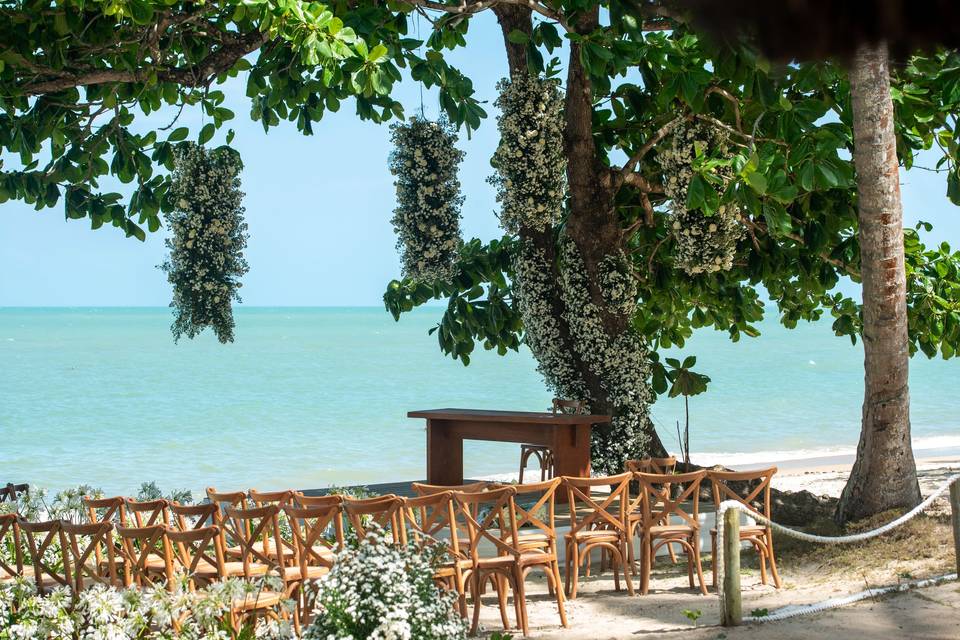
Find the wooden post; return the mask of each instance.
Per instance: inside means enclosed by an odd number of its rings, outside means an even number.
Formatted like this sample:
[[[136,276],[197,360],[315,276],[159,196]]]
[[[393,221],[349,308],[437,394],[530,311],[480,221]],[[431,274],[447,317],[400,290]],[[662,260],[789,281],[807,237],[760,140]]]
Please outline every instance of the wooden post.
[[[742,623],[742,610],[740,580],[740,510],[735,508],[731,508],[724,511],[723,527],[724,543],[722,551],[724,564],[723,583],[723,602],[721,602],[721,625],[726,626],[736,626]]]
[[[951,509],[954,542],[955,548],[955,557],[957,568],[958,577],[960,577],[960,481],[956,481],[951,484],[949,492],[949,498]]]

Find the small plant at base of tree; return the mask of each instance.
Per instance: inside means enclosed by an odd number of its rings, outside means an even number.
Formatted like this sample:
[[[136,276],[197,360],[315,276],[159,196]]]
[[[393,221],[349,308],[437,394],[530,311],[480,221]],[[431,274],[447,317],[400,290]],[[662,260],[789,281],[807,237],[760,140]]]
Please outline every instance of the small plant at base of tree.
[[[693,626],[696,626],[699,618],[702,617],[702,610],[696,610],[684,609],[682,612],[684,616],[690,620]]]

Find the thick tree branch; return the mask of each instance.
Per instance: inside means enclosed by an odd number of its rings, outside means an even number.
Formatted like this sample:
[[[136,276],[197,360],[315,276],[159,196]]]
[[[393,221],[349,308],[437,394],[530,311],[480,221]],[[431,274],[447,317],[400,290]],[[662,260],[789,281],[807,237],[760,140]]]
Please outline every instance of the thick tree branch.
[[[80,72],[71,72],[37,68],[33,65],[27,67],[39,75],[55,77],[23,83],[21,88],[24,95],[31,96],[53,93],[73,88],[116,83],[134,83],[143,82],[154,75],[161,82],[172,82],[188,87],[199,87],[207,85],[218,75],[227,71],[243,57],[255,51],[269,41],[269,35],[256,31],[244,34],[240,34],[211,53],[197,64],[187,67],[127,70],[117,69],[98,69]]]
[[[682,115],[668,122],[655,132],[652,137],[645,142],[630,158],[621,170],[625,183],[627,177],[633,174],[634,170],[640,162],[653,147],[661,141],[677,126],[682,122],[688,119],[689,115]]]

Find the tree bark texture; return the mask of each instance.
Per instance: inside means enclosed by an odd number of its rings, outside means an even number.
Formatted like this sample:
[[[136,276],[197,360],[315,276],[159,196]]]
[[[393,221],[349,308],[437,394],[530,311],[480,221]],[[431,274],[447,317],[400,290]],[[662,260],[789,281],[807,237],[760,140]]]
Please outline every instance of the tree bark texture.
[[[853,60],[850,74],[854,138],[854,160],[856,169],[859,207],[859,239],[861,258],[863,334],[865,385],[861,433],[855,463],[838,505],[836,520],[841,523],[875,514],[888,509],[916,506],[921,500],[911,442],[908,381],[909,357],[902,210],[887,51],[885,44],[861,46]]]

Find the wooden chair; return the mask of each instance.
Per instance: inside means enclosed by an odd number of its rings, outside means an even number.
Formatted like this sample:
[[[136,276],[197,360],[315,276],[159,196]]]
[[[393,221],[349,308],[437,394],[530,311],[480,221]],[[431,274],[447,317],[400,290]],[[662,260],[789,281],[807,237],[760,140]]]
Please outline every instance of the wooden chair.
[[[123,586],[128,587],[159,586],[167,575],[167,563],[168,553],[164,540],[166,528],[162,523],[140,527],[120,527],[116,530],[121,542],[121,563],[123,571]]]
[[[12,557],[7,554],[0,554],[0,582],[11,580],[24,575],[23,552],[20,527],[17,514],[13,513],[0,514],[0,546],[12,551]]]
[[[62,521],[29,522],[19,519],[19,526],[27,541],[27,547],[34,574],[34,582],[40,595],[45,595],[53,588],[58,586],[71,587],[69,560],[66,541],[62,528]],[[55,558],[61,562],[55,562]]]
[[[172,524],[176,530],[187,531],[204,527],[215,526],[218,520],[219,506],[213,503],[204,503],[192,505],[182,505],[176,502],[171,502],[168,507],[172,517]]]
[[[566,589],[568,598],[575,599],[577,591],[580,564],[589,560],[591,552],[595,549],[609,552],[616,591],[620,590],[619,571],[623,571],[629,595],[634,594],[628,557],[627,545],[629,544],[627,512],[631,473],[623,473],[618,475],[594,478],[562,477],[563,483],[567,490],[570,513],[570,530],[565,536]],[[601,487],[609,489],[609,493],[596,495],[594,491]]]
[[[261,579],[272,571],[276,573],[285,586],[284,592],[262,590],[245,598],[234,601],[231,614],[234,624],[240,619],[252,618],[254,628],[260,615],[279,621],[286,615],[280,604],[288,597],[292,587],[287,568],[277,560],[276,555],[271,556],[271,549],[276,549],[280,536],[279,520],[278,516],[280,509],[276,504],[246,509],[235,507],[226,507],[224,526],[229,527],[233,538],[239,542],[239,554],[243,579],[252,580]]]
[[[391,494],[365,499],[359,499],[343,498],[343,511],[351,528],[355,534],[358,541],[362,539],[367,535],[371,524],[377,525],[383,532],[391,535],[393,543],[397,544],[402,542],[401,523],[403,504],[403,499]]]
[[[14,503],[18,502],[21,496],[29,494],[29,484],[20,484],[8,483],[5,485],[0,487],[0,503],[8,501]]]
[[[769,519],[771,514],[771,500],[770,493],[772,477],[778,472],[776,466],[764,470],[745,472],[708,471],[707,476],[712,484],[712,494],[716,509],[725,500],[735,500],[743,505],[748,512],[764,516]],[[767,561],[775,584],[778,590],[782,585],[776,564],[773,546],[773,530],[768,524],[759,525],[754,523],[740,526],[740,539],[751,544],[759,556],[762,584],[767,584]],[[710,530],[713,559],[713,587],[717,586],[716,560],[717,556],[717,528]],[[745,497],[728,486],[732,482],[744,482],[753,483]],[[759,501],[759,509],[755,506]]]
[[[294,553],[294,565],[285,569],[290,595],[294,597],[297,608],[295,622],[296,627],[309,625],[314,602],[315,591],[305,588],[308,581],[316,580],[327,574],[333,567],[336,555],[343,547],[344,541],[343,523],[340,512],[342,500],[341,496],[323,496],[321,500],[312,497],[313,506],[284,506],[283,510],[291,527]]]
[[[464,492],[468,493],[485,491],[499,486],[496,482],[479,481],[458,485],[438,485],[416,482],[411,483],[411,490],[418,496],[422,496],[447,492]]]
[[[66,544],[63,554],[65,566],[73,588],[78,592],[96,584],[108,586],[120,586],[116,561],[117,549],[113,539],[114,524],[110,521],[88,524],[76,524],[64,521],[61,525]]]
[[[702,568],[700,553],[699,494],[701,482],[706,478],[705,470],[682,474],[655,474],[633,473],[642,493],[642,518],[639,526],[642,530],[641,559],[641,594],[646,595],[649,589],[649,580],[653,561],[657,549],[669,543],[679,544],[687,556],[689,587],[694,588],[694,570],[697,574],[702,594],[707,594]],[[683,506],[689,499],[691,507],[691,512],[684,511]],[[671,489],[675,484],[681,489],[675,492]],[[673,522],[675,516],[680,522]]]
[[[81,501],[87,512],[88,523],[95,524],[107,522],[111,522],[119,526],[127,526],[126,509],[125,499],[121,496],[105,498],[94,498],[86,495]]]
[[[125,498],[125,503],[124,508],[127,515],[125,519],[130,520],[130,513],[133,517],[133,523],[136,528],[141,528],[159,525],[167,527],[170,523],[169,502],[165,499],[159,499],[140,501],[129,498]]]
[[[467,580],[472,569],[472,559],[461,548],[453,498],[454,494],[450,490],[404,499],[401,513],[402,523],[401,532],[404,543],[412,543],[421,548],[425,548],[444,545],[449,558],[435,569],[434,579],[443,588],[457,594],[457,607],[462,618],[467,618],[466,602]]]
[[[677,461],[674,456],[660,458],[647,457],[625,461],[625,471],[635,473],[668,474],[675,474]],[[643,496],[643,492],[637,491],[636,497],[631,501],[629,509],[629,523],[630,543],[628,550],[630,557],[631,566],[635,572],[637,567],[634,555],[634,548],[633,541],[640,528],[643,515],[640,506]],[[672,543],[667,543],[666,548],[672,563],[676,563],[677,559]],[[664,485],[668,493],[671,489],[669,483]]]
[[[218,526],[221,533],[223,546],[228,560],[239,558],[240,550],[238,541],[231,538],[232,527],[227,525],[226,510],[230,508],[248,509],[251,505],[248,499],[247,493],[241,491],[225,492],[219,492],[213,487],[206,487],[206,494],[209,502],[216,505],[217,509],[214,513],[214,525]]]
[[[282,535],[286,529],[286,516],[283,510],[284,507],[293,503],[296,492],[292,490],[287,490],[264,492],[253,489],[249,489],[249,496],[255,507],[260,507],[270,505],[275,505],[280,508],[279,517],[281,526],[280,530]],[[284,563],[288,565],[293,565],[295,559],[294,544],[289,535],[279,540],[280,546],[283,550]],[[272,553],[276,553],[275,549]]]
[[[524,472],[527,467],[531,457],[536,457],[540,467],[540,482],[554,477],[555,465],[553,449],[547,445],[521,444],[521,450],[518,483],[523,485],[524,479]],[[559,413],[576,414],[586,414],[586,407],[583,402],[576,400],[569,400],[553,398],[551,410],[554,415]]]
[[[207,587],[210,583],[228,578],[220,529],[214,525],[177,530],[166,528],[164,532],[167,552],[166,575],[168,589],[173,592],[182,575],[189,591],[194,592],[199,587]]]

